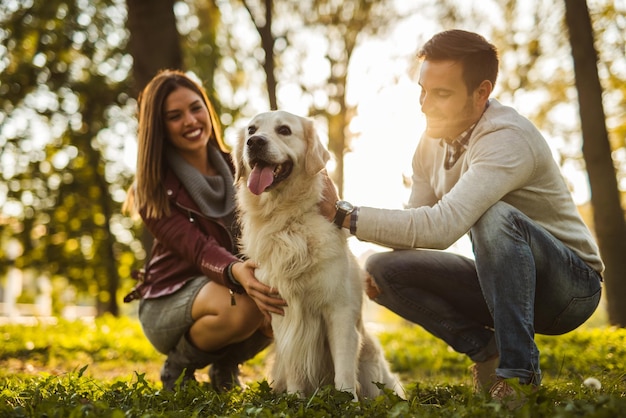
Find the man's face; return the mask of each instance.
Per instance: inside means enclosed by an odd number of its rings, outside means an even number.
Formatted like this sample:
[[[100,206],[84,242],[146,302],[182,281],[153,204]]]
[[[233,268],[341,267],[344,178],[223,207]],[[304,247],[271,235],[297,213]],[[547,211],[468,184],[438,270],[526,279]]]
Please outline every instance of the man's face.
[[[420,97],[421,110],[425,114],[427,123],[426,134],[434,138],[453,138],[457,136],[479,119],[483,112],[488,95],[485,96],[480,87],[473,92],[469,92],[463,79],[463,68],[460,62],[451,60],[439,61],[433,61],[425,60],[422,64],[419,77],[419,83],[422,89]]]

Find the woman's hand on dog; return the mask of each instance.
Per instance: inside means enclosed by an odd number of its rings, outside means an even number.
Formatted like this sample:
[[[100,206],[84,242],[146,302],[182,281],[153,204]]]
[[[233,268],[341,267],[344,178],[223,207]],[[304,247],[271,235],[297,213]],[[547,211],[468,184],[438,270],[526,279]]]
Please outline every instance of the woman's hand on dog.
[[[287,305],[286,301],[280,296],[277,290],[270,287],[260,282],[254,274],[255,269],[258,268],[258,264],[250,259],[245,261],[233,264],[232,271],[234,277],[239,282],[246,292],[254,301],[259,309],[268,320],[271,313],[284,315],[284,309]]]

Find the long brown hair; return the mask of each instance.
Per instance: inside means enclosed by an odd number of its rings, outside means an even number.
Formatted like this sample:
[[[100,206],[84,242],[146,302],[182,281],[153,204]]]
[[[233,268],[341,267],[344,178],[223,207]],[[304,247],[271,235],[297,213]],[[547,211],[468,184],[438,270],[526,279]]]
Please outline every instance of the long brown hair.
[[[145,216],[149,218],[158,218],[169,214],[169,207],[165,190],[162,183],[166,164],[164,156],[164,149],[167,142],[167,134],[164,116],[164,104],[167,98],[171,93],[179,88],[186,88],[191,90],[201,97],[208,110],[212,126],[209,143],[214,142],[222,152],[229,152],[228,148],[224,143],[217,114],[203,87],[179,70],[162,70],[150,81],[139,95],[138,104],[138,144],[137,167],[134,185],[128,191],[122,210],[127,213],[135,214],[141,209],[145,210]]]

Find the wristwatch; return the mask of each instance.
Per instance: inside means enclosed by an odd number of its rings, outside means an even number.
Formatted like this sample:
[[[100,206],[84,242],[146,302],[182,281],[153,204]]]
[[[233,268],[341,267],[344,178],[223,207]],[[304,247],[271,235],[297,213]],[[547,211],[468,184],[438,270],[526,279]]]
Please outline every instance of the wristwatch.
[[[334,223],[341,229],[346,216],[350,214],[354,211],[354,206],[350,203],[346,201],[340,200],[335,204],[337,211],[334,218]]]

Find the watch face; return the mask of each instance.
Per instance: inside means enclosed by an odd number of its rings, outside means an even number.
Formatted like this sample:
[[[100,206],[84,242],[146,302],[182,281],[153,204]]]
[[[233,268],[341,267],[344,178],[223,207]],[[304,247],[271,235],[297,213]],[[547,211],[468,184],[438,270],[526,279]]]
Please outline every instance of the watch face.
[[[346,201],[338,201],[336,204],[337,208],[340,210],[347,212],[349,212],[353,210],[353,205],[350,203]]]

